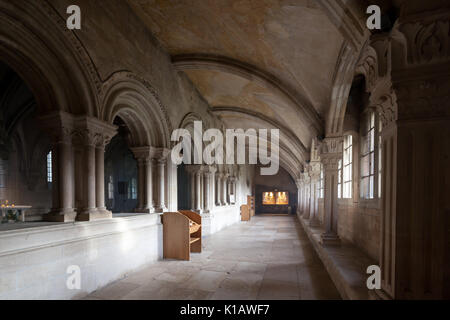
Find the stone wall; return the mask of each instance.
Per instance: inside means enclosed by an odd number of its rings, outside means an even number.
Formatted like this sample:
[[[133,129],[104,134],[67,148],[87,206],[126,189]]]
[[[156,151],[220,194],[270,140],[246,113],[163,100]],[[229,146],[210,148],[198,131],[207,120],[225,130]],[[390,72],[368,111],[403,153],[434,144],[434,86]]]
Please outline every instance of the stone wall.
[[[145,215],[141,216],[118,218],[94,222],[86,222],[64,225],[54,225],[22,230],[6,231],[0,233],[0,268],[2,272],[0,279],[0,299],[65,299],[80,298],[124,276],[128,273],[136,270],[162,258],[162,226],[159,222],[159,215]],[[68,277],[67,268],[72,265],[80,267],[81,275],[81,290],[69,290],[66,284]]]

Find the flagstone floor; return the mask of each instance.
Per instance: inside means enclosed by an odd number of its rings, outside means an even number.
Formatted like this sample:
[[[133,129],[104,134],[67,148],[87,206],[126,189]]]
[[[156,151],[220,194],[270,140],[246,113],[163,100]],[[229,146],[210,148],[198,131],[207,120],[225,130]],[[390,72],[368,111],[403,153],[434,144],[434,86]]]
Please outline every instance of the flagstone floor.
[[[255,216],[251,222],[242,222],[203,239],[203,252],[192,256],[191,261],[160,261],[89,295],[86,299],[106,299],[159,300],[163,299],[184,300],[252,300],[256,299],[267,300],[284,299],[288,300],[307,299],[341,299],[339,294],[322,263],[319,259],[295,216],[264,216]]]

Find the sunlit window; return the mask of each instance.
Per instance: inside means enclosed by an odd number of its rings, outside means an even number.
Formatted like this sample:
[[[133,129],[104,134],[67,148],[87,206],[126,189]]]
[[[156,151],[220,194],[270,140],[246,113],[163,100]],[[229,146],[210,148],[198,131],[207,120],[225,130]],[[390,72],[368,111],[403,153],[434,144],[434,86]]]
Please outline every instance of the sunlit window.
[[[130,185],[129,183],[128,193],[128,197],[129,199],[136,200],[137,198],[137,181],[134,177],[131,181]]]
[[[50,151],[47,155],[47,181],[48,183],[52,183],[53,182],[52,169],[52,152]]]
[[[375,138],[376,134],[375,123],[375,112],[372,111],[367,114],[365,123],[364,124],[364,130],[362,138],[361,149],[361,188],[360,192],[361,198],[368,199],[374,199],[374,190],[375,168]]]
[[[343,188],[342,192],[343,198],[352,198],[352,180],[353,170],[352,172],[353,164],[352,166],[353,160],[353,139],[352,135],[347,135],[344,139],[343,162]]]
[[[379,142],[378,153],[378,197],[381,198],[382,192],[382,134],[381,136],[382,128],[383,128],[381,119],[379,120],[378,135]]]
[[[113,200],[114,198],[114,189],[113,176],[111,176],[109,177],[108,188],[108,199]]]
[[[338,198],[342,198],[342,162],[343,164],[342,160],[339,160],[338,163]]]
[[[323,199],[324,197],[324,168],[322,164],[321,165],[320,170],[319,187],[319,198]]]

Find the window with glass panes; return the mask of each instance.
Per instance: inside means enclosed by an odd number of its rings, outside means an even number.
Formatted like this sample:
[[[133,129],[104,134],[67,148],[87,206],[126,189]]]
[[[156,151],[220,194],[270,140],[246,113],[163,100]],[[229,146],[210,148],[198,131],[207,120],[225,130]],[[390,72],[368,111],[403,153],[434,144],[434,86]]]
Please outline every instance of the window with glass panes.
[[[338,163],[338,198],[342,198],[342,160],[339,160]]]
[[[322,164],[321,163],[320,169],[319,186],[319,198],[323,199],[324,197],[324,168]]]
[[[365,120],[363,123],[363,132],[361,142],[361,177],[360,194],[361,198],[368,199],[374,199],[375,195],[374,194],[375,165],[375,139],[377,133],[375,126],[375,119],[376,117],[375,112],[371,111],[366,114]]]
[[[343,175],[342,179],[343,183],[342,198],[352,198],[352,184],[353,150],[353,139],[352,135],[348,135],[344,137],[343,163]]]
[[[52,152],[50,151],[47,155],[47,181],[48,183],[52,183],[53,178],[52,175]]]

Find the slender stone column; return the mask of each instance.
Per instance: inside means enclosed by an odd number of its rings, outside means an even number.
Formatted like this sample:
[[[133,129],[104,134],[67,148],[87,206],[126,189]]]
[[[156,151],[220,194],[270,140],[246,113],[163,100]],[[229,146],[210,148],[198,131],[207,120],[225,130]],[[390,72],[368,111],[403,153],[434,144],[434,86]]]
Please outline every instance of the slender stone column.
[[[341,136],[336,138],[326,138],[323,142],[321,148],[321,157],[325,173],[325,190],[324,194],[325,198],[324,200],[325,214],[324,223],[325,231],[321,237],[321,243],[324,245],[340,245],[340,241],[337,230],[338,222],[338,163],[342,158],[342,152],[343,140]]]
[[[217,203],[216,201],[217,206],[221,206],[223,205],[222,198],[222,191],[223,183],[222,185],[223,174],[219,172],[216,176],[217,177],[216,181],[217,185],[217,191],[216,189],[217,197]]]
[[[310,217],[310,213],[311,193],[311,187],[310,183],[311,179],[309,175],[309,172],[305,172],[304,175],[304,182],[305,192],[304,203],[303,218],[308,220]]]
[[[141,213],[154,213],[153,192],[153,163],[152,156],[153,148],[147,146],[142,147],[136,147],[131,149],[138,163],[138,206],[135,211]]]
[[[57,222],[75,222],[76,214],[74,207],[74,165],[72,139],[73,127],[73,118],[67,114],[55,114],[41,119],[42,123],[46,124],[44,129],[48,131],[53,140],[52,157],[52,171],[53,181],[52,185],[53,191],[53,207],[51,212],[43,217],[44,221]]]
[[[210,212],[211,208],[210,207],[210,200],[211,192],[210,194],[211,188],[211,181],[212,173],[210,172],[205,172],[204,175],[204,211],[205,213]]]
[[[74,195],[73,188],[74,184],[73,177],[73,157],[71,137],[69,131],[61,131],[58,140],[53,148],[56,152],[52,163],[57,166],[53,168],[55,185],[53,187],[56,189],[53,194],[56,198],[53,202],[54,207],[51,213],[43,217],[45,221],[60,222],[70,222],[75,221],[76,215],[74,208]]]
[[[190,205],[192,210],[194,211],[196,210],[195,206],[196,202],[196,175],[194,171],[190,171],[189,175],[190,177],[191,188],[190,197]]]
[[[196,194],[196,212],[201,213],[202,211],[202,196],[201,198],[202,190],[202,186],[201,181],[203,177],[202,174],[201,170],[197,170],[195,173]]]
[[[95,168],[96,176],[96,205],[99,213],[104,214],[111,214],[106,210],[105,203],[105,186],[104,179],[105,181],[104,174],[104,156],[105,150],[104,145],[102,142],[96,149],[95,153],[96,163],[96,170]]]
[[[145,187],[144,208],[144,212],[153,213],[155,210],[154,211],[153,193],[153,163],[152,159],[148,158],[144,160],[145,164],[144,172],[145,176]]]
[[[157,170],[156,171],[156,181],[157,201],[155,209],[155,212],[162,213],[167,210],[165,203],[165,185],[166,181],[165,172],[167,159],[166,158],[170,151],[166,149],[155,149],[154,154],[156,165]]]
[[[145,171],[145,159],[143,158],[139,158],[137,159],[138,169],[138,207],[136,208],[136,212],[141,212],[144,210],[145,194],[145,184],[146,180]]]
[[[320,222],[318,218],[318,208],[319,188],[319,184],[318,186],[320,175],[320,162],[315,162],[311,164],[310,178],[311,176],[311,195],[310,218],[310,226],[312,227],[316,227],[320,225]]]
[[[222,191],[221,198],[222,203],[224,206],[229,205],[227,197],[227,184],[228,174],[224,174],[221,181],[222,181],[222,185],[221,190]]]

